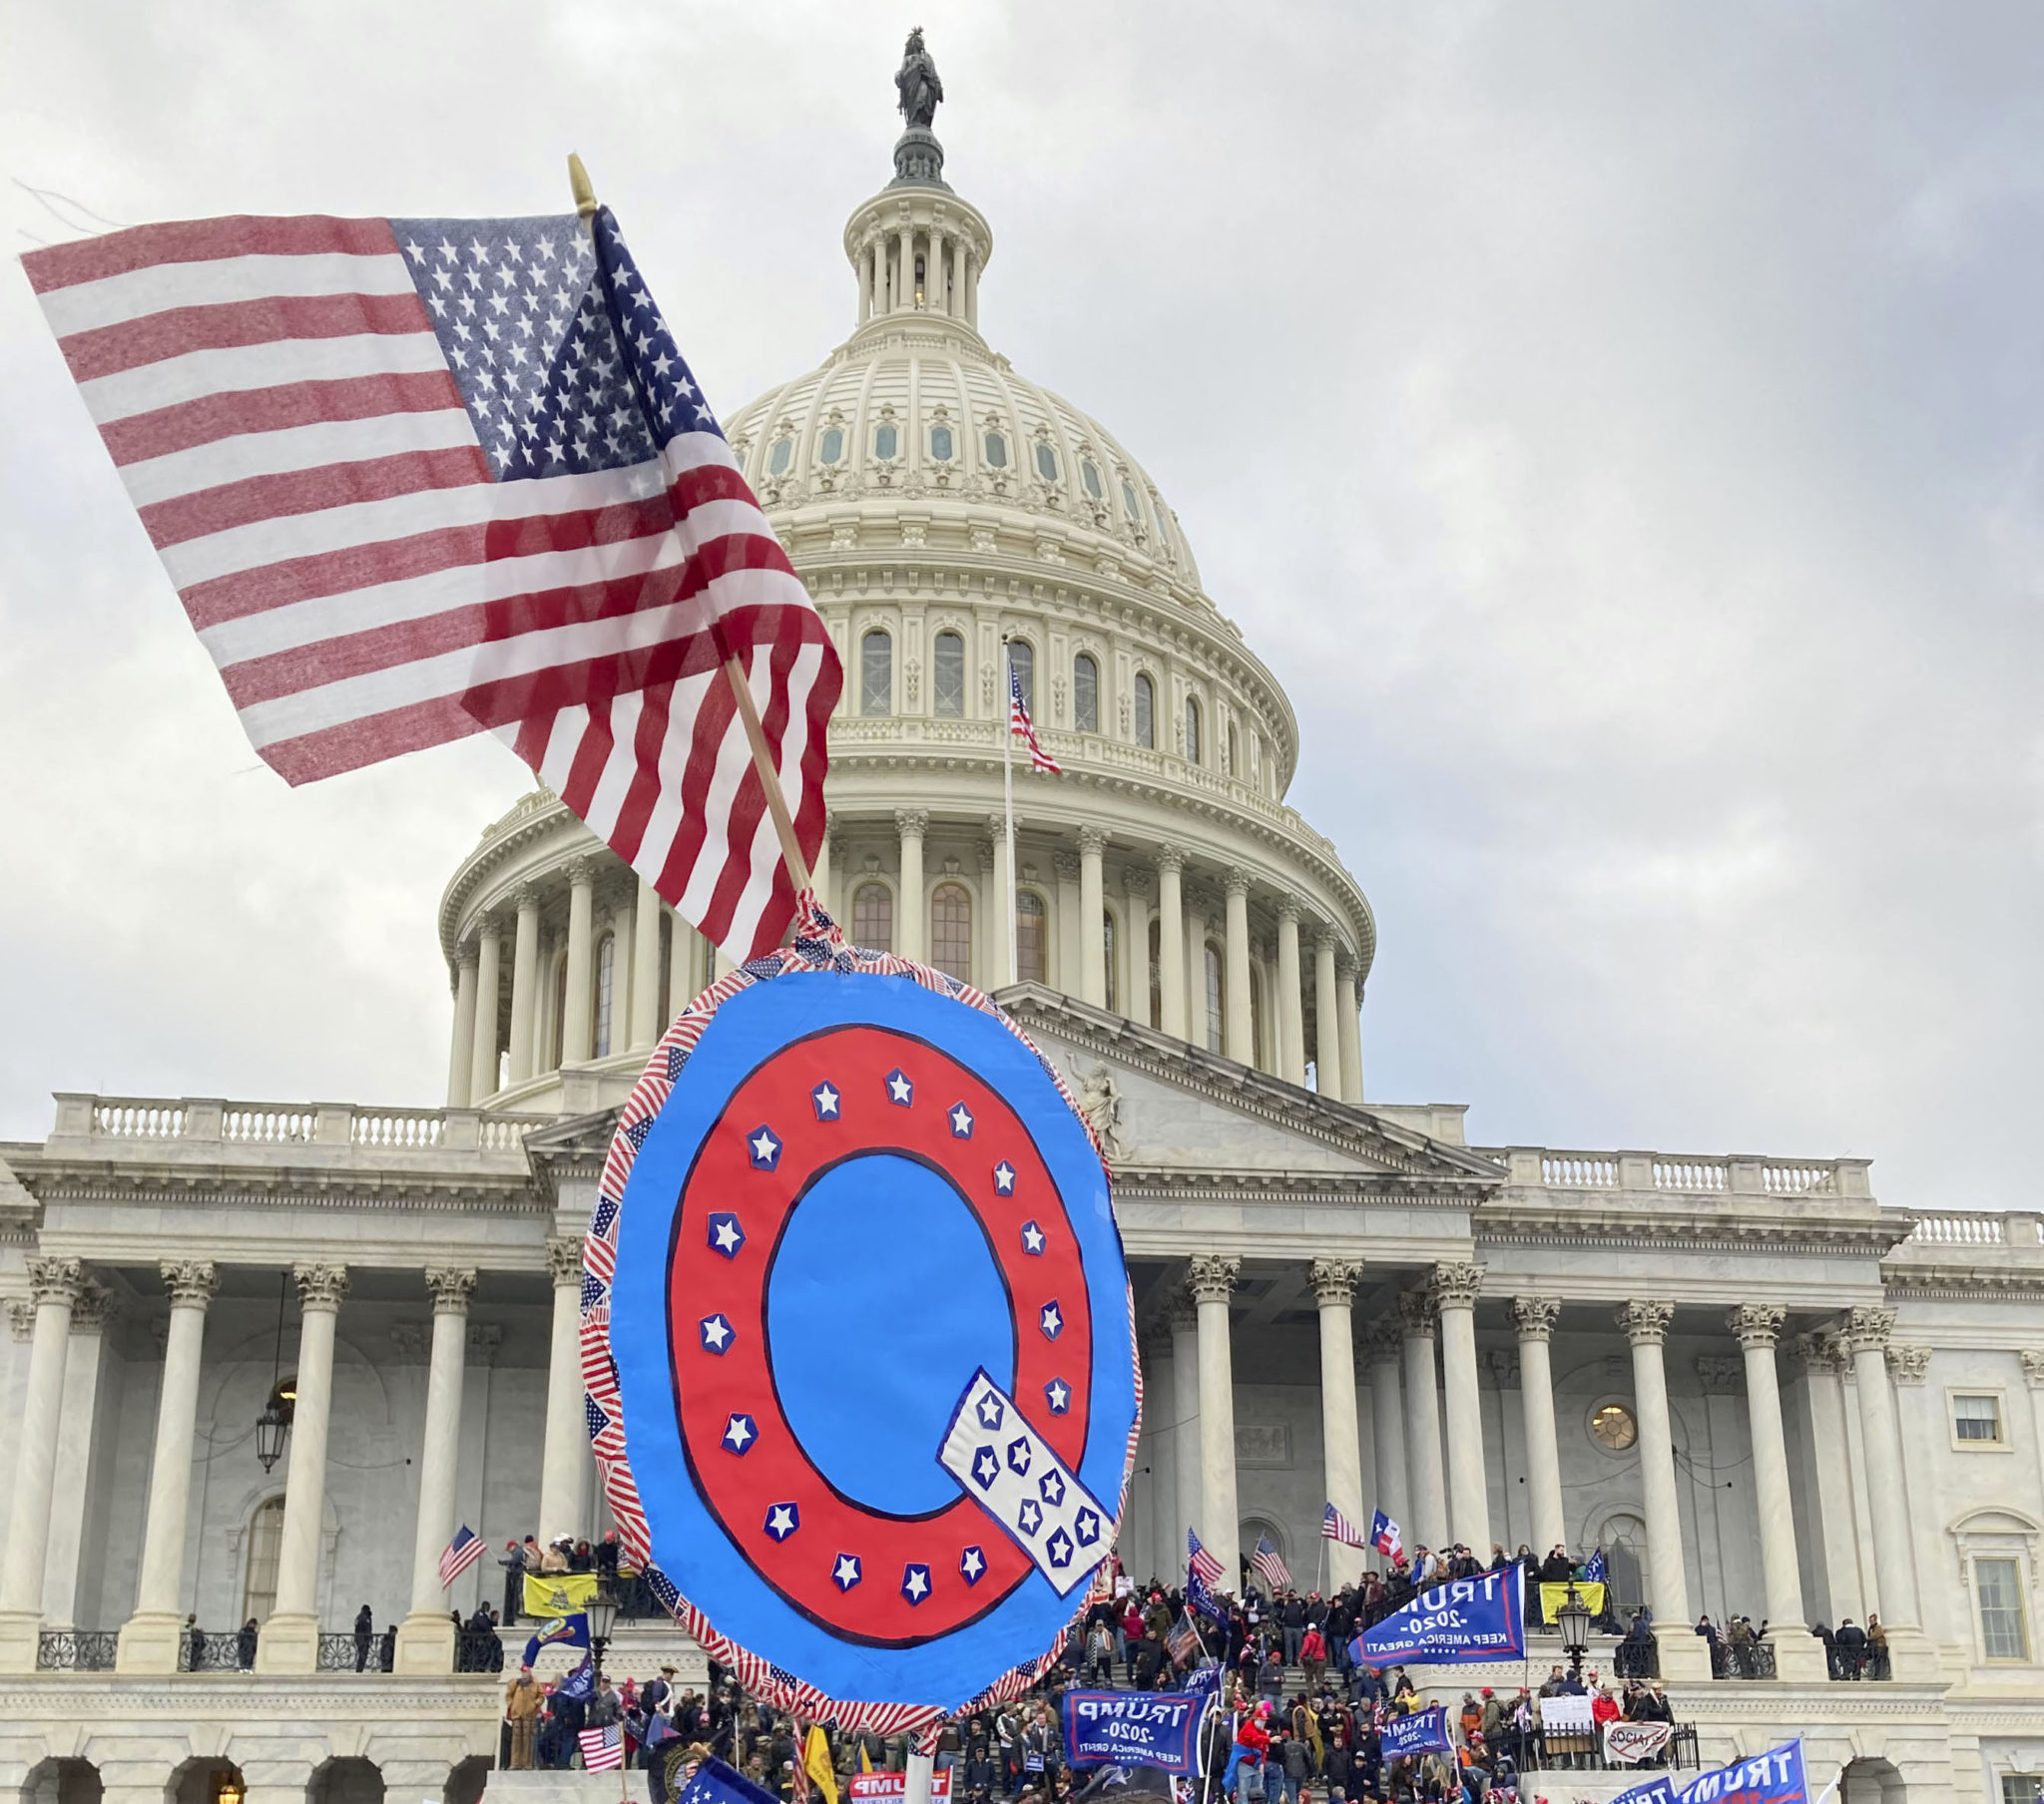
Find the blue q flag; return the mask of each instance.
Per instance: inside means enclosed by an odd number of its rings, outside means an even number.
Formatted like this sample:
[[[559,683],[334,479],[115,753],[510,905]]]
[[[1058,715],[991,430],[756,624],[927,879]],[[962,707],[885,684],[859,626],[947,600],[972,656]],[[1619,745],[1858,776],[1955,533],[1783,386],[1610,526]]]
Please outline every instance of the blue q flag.
[[[1398,1664],[1463,1664],[1524,1657],[1522,1569],[1517,1565],[1465,1579],[1453,1580],[1424,1591],[1349,1643],[1354,1663],[1377,1668]]]
[[[1198,1729],[1212,1698],[1199,1693],[1096,1690],[1071,1690],[1064,1694],[1062,1713],[1067,1762],[1074,1767],[1102,1765],[1144,1766],[1187,1777],[1197,1774]]]
[[[1445,1705],[1436,1705],[1428,1709],[1403,1716],[1386,1718],[1380,1736],[1382,1758],[1388,1760],[1425,1753],[1446,1751],[1451,1744],[1446,1722]]]
[[[1766,1753],[1701,1776],[1680,1793],[1680,1804],[1808,1804],[1801,1739],[1797,1738]]]

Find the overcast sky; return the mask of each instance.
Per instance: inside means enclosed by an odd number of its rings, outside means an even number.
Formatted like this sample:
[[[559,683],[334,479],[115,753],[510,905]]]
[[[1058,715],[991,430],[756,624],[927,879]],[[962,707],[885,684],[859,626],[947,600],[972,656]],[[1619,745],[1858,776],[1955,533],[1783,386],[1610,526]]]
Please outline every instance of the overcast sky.
[[[21,183],[120,223],[243,212],[481,216],[565,210],[564,152],[579,148],[720,412],[820,360],[853,320],[842,219],[889,175],[894,71],[907,25],[923,23],[946,87],[947,175],[996,229],[981,324],[1020,369],[1106,421],[1174,502],[1214,596],[1290,690],[1304,739],[1292,800],[1338,843],[1376,908],[1381,942],[1362,1017],[1367,1092],[1380,1101],[1463,1101],[1479,1141],[1874,1157],[1877,1194],[1911,1206],[2034,1207],[2043,929],[2044,15],[2034,5],[1236,4],[615,0],[162,6],[29,0],[0,78],[4,216],[13,249],[73,234]],[[17,267],[0,274],[0,1137],[41,1137],[53,1090],[433,1104],[443,1095],[450,1005],[433,927],[439,888],[483,825],[530,784],[508,750],[480,739],[292,792],[255,759],[89,425]]]

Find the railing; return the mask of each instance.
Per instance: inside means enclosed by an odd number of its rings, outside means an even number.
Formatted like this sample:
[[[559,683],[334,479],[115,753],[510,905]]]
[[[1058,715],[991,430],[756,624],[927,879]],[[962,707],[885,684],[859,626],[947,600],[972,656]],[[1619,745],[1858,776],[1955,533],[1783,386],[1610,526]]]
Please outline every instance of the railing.
[[[2005,1216],[1998,1214],[1964,1213],[1941,1213],[1919,1216],[1908,1238],[1915,1243],[1970,1245],[2002,1245],[2007,1243],[2007,1224]]]
[[[100,1672],[114,1670],[120,1632],[113,1630],[42,1630],[39,1635],[36,1665],[39,1670]]]
[[[316,1137],[318,1119],[316,1112],[286,1108],[243,1107],[230,1106],[221,1113],[221,1137],[226,1140],[250,1143],[309,1143]]]
[[[1572,1190],[1625,1190],[1717,1198],[1740,1196],[1783,1198],[1832,1195],[1871,1199],[1865,1178],[1865,1160],[1820,1160],[1536,1147],[1470,1148],[1502,1166],[1514,1186]]]
[[[60,1100],[57,1133],[133,1141],[216,1142],[252,1146],[344,1145],[375,1152],[488,1151],[516,1151],[527,1129],[549,1118],[461,1111],[206,1101],[66,1096]]]
[[[359,1638],[354,1632],[320,1632],[317,1638],[316,1670],[323,1672],[381,1671],[380,1652],[380,1637],[373,1634]]]
[[[1772,1680],[1778,1677],[1776,1648],[1766,1641],[1756,1641],[1743,1644],[1711,1643],[1712,1678],[1735,1680]]]
[[[1541,1156],[1541,1182],[1551,1187],[1584,1188],[1618,1187],[1619,1182],[1618,1160],[1613,1156],[1581,1153],[1549,1152]]]
[[[1502,1749],[1522,1771],[1592,1770],[1601,1771],[1636,1771],[1650,1768],[1697,1769],[1701,1763],[1697,1729],[1693,1723],[1676,1723],[1664,1755],[1657,1760],[1635,1764],[1608,1760],[1603,1751],[1601,1735],[1549,1734],[1539,1728],[1515,1739],[1509,1730],[1501,1739]]]
[[[185,1110],[179,1105],[164,1103],[101,1101],[93,1105],[91,1131],[97,1135],[156,1139],[181,1137],[184,1131]]]
[[[505,1661],[505,1648],[500,1634],[495,1629],[477,1629],[463,1627],[456,1631],[454,1657],[455,1671],[459,1673],[502,1673]]]
[[[258,1632],[249,1629],[213,1633],[187,1628],[182,1635],[180,1667],[184,1671],[245,1670],[254,1668]]]
[[[1867,1645],[1856,1649],[1840,1648],[1832,1644],[1826,1644],[1828,1676],[1837,1681],[1884,1681],[1891,1678],[1891,1664],[1888,1650],[1885,1646]]]
[[[1654,1160],[1652,1179],[1654,1189],[1694,1193],[1722,1191],[1728,1187],[1729,1174],[1724,1163],[1700,1159],[1675,1158]]]
[[[1612,1650],[1611,1665],[1614,1676],[1620,1679],[1658,1679],[1660,1675],[1658,1640],[1650,1636],[1643,1640],[1620,1639]]]
[[[438,1146],[445,1129],[445,1115],[440,1111],[376,1112],[355,1112],[350,1123],[350,1139],[353,1144],[398,1148],[422,1148]]]

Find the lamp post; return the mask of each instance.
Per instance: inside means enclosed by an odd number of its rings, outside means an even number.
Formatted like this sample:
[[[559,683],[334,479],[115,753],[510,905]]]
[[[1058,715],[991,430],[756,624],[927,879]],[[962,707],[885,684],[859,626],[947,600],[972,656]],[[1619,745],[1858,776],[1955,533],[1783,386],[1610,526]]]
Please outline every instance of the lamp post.
[[[601,1582],[587,1606],[593,1656],[593,1677],[602,1678],[605,1650],[614,1630],[619,1609],[618,1600],[612,1595],[610,1584]]]
[[[281,1340],[289,1278],[287,1272],[280,1280],[279,1306],[273,1354],[273,1378],[270,1396],[256,1425],[256,1449],[258,1460],[266,1475],[272,1470],[281,1456],[294,1413],[294,1384],[288,1389],[280,1375]]]
[[[1593,1614],[1579,1596],[1575,1584],[1571,1581],[1566,1599],[1556,1613],[1565,1651],[1569,1655],[1572,1677],[1580,1678]]]

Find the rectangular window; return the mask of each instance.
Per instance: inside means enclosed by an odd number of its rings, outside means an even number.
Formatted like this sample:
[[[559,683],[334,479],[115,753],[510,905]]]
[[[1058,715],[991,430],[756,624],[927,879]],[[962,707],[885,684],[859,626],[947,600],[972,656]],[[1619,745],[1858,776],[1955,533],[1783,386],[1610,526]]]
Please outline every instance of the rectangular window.
[[[2027,1633],[2021,1591],[2021,1569],[2017,1559],[1982,1558],[1974,1561],[1974,1578],[1980,1618],[1983,1649],[1986,1659],[2020,1661],[2028,1659]]]
[[[1955,1438],[1962,1443],[1981,1445],[2000,1445],[2003,1439],[1999,1396],[1992,1394],[1956,1394],[1952,1399]]]
[[[2002,1804],[2044,1804],[2044,1775],[2010,1773],[2002,1775],[2001,1786]]]

